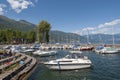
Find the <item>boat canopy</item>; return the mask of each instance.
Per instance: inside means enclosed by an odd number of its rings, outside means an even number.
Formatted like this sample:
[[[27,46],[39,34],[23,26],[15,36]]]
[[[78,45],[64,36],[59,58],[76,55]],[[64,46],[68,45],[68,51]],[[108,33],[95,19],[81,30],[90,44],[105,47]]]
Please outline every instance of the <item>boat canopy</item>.
[[[70,54],[66,56],[65,57],[65,58],[72,59],[76,59],[80,57],[81,55],[77,53],[72,53],[74,54]]]
[[[103,46],[97,46],[97,48],[95,49],[100,50],[104,48],[104,46]]]

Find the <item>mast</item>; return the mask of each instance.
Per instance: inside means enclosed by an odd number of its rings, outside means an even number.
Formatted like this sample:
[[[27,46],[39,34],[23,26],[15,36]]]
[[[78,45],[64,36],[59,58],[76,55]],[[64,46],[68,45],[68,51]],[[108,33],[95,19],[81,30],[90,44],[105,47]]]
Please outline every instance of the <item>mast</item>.
[[[113,46],[115,49],[115,42],[114,39],[115,41],[114,36],[114,30],[112,35],[113,41]],[[114,29],[113,26],[112,29]]]
[[[39,30],[37,25],[36,30],[36,39],[38,43],[39,41]]]
[[[78,36],[78,42],[80,45],[80,33]]]
[[[89,45],[89,30],[87,29],[88,34],[87,35],[87,42]]]
[[[103,41],[101,37],[100,32],[99,34],[100,44],[104,45]]]

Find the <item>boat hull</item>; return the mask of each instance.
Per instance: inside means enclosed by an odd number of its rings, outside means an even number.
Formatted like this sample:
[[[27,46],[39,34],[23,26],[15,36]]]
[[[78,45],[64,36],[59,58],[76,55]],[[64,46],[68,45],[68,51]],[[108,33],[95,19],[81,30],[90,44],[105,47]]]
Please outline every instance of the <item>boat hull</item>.
[[[80,48],[80,51],[90,51],[94,49],[94,47],[83,47],[85,48]]]
[[[39,51],[38,52],[34,52],[33,54],[38,55],[42,57],[51,56],[58,54],[57,53],[53,51],[49,52]]]
[[[102,52],[102,51],[99,53],[104,54],[117,54],[119,52],[117,51],[106,51]]]
[[[105,54],[114,54],[120,52],[116,49],[111,47],[106,47],[100,51],[100,53]]]
[[[47,53],[43,54],[38,54],[39,56],[44,57],[56,55],[56,53]]]
[[[45,64],[49,69],[56,70],[75,70],[80,69],[87,68],[91,67],[91,64]]]

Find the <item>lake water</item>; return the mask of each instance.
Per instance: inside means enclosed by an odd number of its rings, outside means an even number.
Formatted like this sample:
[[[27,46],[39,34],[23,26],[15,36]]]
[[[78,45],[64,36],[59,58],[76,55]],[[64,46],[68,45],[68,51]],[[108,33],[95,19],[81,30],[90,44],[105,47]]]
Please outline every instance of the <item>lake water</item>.
[[[82,55],[84,55],[88,56],[90,60],[91,60],[93,64],[91,68],[87,69],[74,70],[70,71],[54,71],[50,70],[43,65],[42,64],[38,64],[37,68],[36,69],[28,79],[29,80],[120,80],[120,53],[118,54],[96,54],[95,52],[89,51],[91,52],[83,52]],[[41,57],[43,58],[37,56],[35,57],[39,60],[38,61],[51,59],[52,58],[59,58],[64,56],[69,53],[68,52],[68,51],[60,51],[59,50],[58,55],[48,58],[50,57],[45,58]]]

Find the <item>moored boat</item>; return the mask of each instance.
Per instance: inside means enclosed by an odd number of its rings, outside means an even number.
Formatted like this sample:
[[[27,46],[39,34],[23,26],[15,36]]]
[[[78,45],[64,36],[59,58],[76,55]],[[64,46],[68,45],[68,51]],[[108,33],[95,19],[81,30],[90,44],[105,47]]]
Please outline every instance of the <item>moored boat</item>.
[[[44,63],[46,66],[47,67],[50,69],[55,70],[74,70],[78,69],[87,68],[91,67],[92,62],[88,59],[89,58],[85,56],[83,57],[79,56],[78,54],[74,53],[75,54],[70,54],[66,56],[63,58],[49,61]]]
[[[98,53],[99,53],[103,50],[101,49],[104,49],[104,46],[97,46],[94,51]]]
[[[80,51],[89,51],[94,49],[94,47],[90,47],[86,46],[87,47],[82,47],[81,46]]]
[[[114,54],[119,52],[116,48],[110,47],[104,47],[100,52],[100,53],[105,54]]]
[[[57,54],[57,51],[44,51],[38,50],[34,52],[33,53],[33,54],[41,56],[45,56],[43,57],[47,56],[51,56]]]

